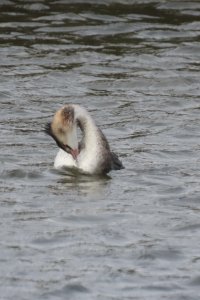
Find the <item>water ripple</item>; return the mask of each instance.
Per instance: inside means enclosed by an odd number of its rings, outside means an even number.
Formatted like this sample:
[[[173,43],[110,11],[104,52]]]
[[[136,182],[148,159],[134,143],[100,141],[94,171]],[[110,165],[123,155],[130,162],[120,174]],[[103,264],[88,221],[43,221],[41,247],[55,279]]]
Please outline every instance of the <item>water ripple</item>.
[[[0,37],[1,41],[0,54],[0,96],[1,108],[0,131],[1,138],[0,155],[0,219],[1,231],[0,278],[2,285],[0,292],[2,299],[35,299],[111,299],[199,299],[199,210],[199,172],[200,168],[199,151],[199,68],[200,47],[199,40],[199,2],[144,0],[140,1],[122,0],[32,1],[2,0],[0,4]],[[72,102],[85,106],[105,133],[113,150],[118,153],[126,168],[119,172],[111,172],[108,177],[96,177],[80,176],[67,170],[58,172],[53,169],[53,161],[58,148],[43,132],[44,124],[50,120],[54,112],[63,104]]]

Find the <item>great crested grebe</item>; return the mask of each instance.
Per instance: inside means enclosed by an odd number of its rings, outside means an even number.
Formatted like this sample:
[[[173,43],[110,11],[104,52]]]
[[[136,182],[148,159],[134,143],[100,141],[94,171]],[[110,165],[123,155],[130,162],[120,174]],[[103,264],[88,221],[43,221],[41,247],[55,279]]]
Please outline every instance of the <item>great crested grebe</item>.
[[[107,140],[103,133],[97,126],[87,110],[78,105],[72,104],[66,105],[56,112],[51,123],[47,123],[44,131],[54,139],[60,149],[54,161],[54,167],[58,169],[64,167],[74,167],[79,169],[81,173],[92,174],[105,174],[112,170],[119,170],[124,168],[121,162],[115,153],[111,151]],[[82,139],[79,144],[77,132],[78,127],[79,127],[83,135]]]

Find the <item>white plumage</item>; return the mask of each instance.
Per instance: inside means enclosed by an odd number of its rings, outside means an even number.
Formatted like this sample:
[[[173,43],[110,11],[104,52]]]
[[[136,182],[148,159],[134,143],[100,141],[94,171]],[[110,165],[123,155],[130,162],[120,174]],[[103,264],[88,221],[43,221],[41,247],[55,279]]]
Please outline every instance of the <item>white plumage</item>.
[[[122,164],[114,153],[110,151],[109,145],[103,133],[97,126],[87,110],[80,106],[71,104],[65,106],[56,112],[51,123],[47,124],[46,129],[46,133],[53,137],[60,149],[56,156],[54,163],[55,168],[59,169],[65,167],[73,167],[78,168],[80,172],[91,174],[104,174],[113,169],[117,170],[123,168]],[[83,135],[81,142],[78,143],[77,131],[79,126]]]

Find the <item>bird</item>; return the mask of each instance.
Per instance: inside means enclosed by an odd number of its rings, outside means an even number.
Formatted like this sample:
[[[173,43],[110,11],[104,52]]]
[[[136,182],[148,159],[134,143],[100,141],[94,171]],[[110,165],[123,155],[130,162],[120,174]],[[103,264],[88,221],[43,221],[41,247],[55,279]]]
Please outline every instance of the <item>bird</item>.
[[[51,122],[47,123],[45,127],[45,133],[52,137],[60,149],[55,157],[54,166],[56,169],[60,169],[64,167],[71,168],[76,168],[81,173],[92,175],[101,175],[106,174],[112,170],[119,170],[124,168],[116,153],[112,152],[105,136],[101,130],[96,124],[89,112],[83,107],[77,104],[66,104],[55,113]],[[80,142],[78,140],[78,131],[79,127],[82,134],[82,138]]]

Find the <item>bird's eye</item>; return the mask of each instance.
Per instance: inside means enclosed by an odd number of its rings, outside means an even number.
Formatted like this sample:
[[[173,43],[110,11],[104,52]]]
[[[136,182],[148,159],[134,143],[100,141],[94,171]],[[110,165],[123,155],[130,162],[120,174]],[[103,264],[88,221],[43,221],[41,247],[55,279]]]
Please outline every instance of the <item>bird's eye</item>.
[[[58,131],[60,135],[63,135],[64,133],[63,129],[61,128],[59,128]]]

